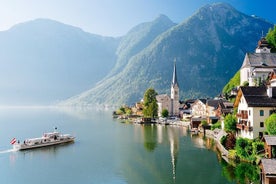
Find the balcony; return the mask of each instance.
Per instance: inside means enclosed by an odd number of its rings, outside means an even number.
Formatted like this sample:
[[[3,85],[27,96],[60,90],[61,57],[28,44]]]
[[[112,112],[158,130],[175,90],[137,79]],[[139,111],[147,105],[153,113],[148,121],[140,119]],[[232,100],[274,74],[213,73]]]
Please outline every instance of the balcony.
[[[236,126],[237,129],[249,131],[253,131],[253,127],[252,126],[248,126],[244,124],[237,123]]]
[[[244,119],[248,119],[248,115],[247,114],[239,113],[235,116],[237,116],[237,118]]]

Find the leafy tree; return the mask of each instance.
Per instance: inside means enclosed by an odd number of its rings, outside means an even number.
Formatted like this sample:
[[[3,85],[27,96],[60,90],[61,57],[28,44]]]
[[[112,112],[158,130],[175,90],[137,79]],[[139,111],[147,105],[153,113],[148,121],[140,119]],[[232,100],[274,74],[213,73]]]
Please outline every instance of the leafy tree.
[[[258,166],[253,165],[249,163],[241,163],[237,165],[235,169],[235,174],[237,183],[243,184],[256,182],[259,181],[260,177],[260,171]]]
[[[158,107],[156,98],[157,92],[152,88],[150,88],[145,92],[143,100],[144,100],[144,104],[143,115],[146,117],[153,117],[157,116],[158,111]]]
[[[272,51],[275,52],[276,44],[276,26],[275,24],[274,29],[272,29],[270,28],[266,36],[266,40],[269,41],[267,42],[273,46]]]
[[[253,151],[254,154],[257,155],[264,150],[264,142],[260,141],[256,141],[252,143]]]
[[[217,129],[215,128],[221,129],[221,122],[219,121],[217,122],[216,123],[212,125],[211,130]]]
[[[274,113],[268,117],[265,121],[266,131],[267,129],[268,134],[272,135],[276,135],[276,113]]]
[[[236,131],[236,120],[237,122],[235,115],[229,114],[225,116],[224,120],[224,124],[225,124],[224,128],[226,132],[232,132]]]
[[[247,159],[251,156],[253,151],[252,148],[252,141],[248,139],[244,138],[239,138],[236,140],[236,144],[235,149],[237,154],[240,158]]]
[[[169,113],[167,109],[163,109],[161,113],[162,117],[164,118],[168,117]]]

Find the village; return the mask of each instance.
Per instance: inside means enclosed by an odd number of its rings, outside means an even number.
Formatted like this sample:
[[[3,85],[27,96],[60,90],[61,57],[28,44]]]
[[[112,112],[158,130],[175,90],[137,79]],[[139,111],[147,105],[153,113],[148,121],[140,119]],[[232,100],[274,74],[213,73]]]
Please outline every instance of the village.
[[[154,99],[157,105],[157,113],[159,118],[150,116],[145,116],[144,111],[144,99],[137,103],[132,107],[123,106],[112,115],[121,119],[132,119],[133,123],[146,124],[150,124],[157,123],[165,125],[172,125],[188,126],[190,131],[196,133],[203,132],[217,140],[219,150],[224,157],[231,159],[239,158],[240,160],[260,165],[261,174],[261,182],[267,184],[272,183],[276,183],[276,139],[275,124],[276,118],[272,119],[276,111],[276,53],[271,53],[271,47],[263,36],[258,42],[257,46],[254,53],[246,53],[240,71],[240,86],[234,87],[228,95],[227,93],[227,100],[224,95],[220,95],[216,98],[190,99],[183,101],[179,100],[179,85],[177,79],[177,69],[176,62],[174,63],[173,74],[171,85],[171,94],[156,94]],[[235,143],[227,143],[229,137],[234,137]],[[255,147],[250,149],[250,154],[243,151],[251,147]],[[239,148],[244,152],[237,150],[232,150]],[[269,118],[272,123],[269,124]]]

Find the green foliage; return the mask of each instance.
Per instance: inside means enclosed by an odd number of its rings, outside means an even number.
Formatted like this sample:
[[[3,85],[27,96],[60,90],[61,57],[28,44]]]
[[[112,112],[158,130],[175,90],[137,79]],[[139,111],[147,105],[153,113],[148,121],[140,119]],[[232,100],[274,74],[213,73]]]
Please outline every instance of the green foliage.
[[[247,159],[251,156],[253,152],[252,145],[252,141],[248,139],[244,138],[239,138],[236,140],[236,144],[235,149],[237,152],[237,156],[238,156],[243,159]]]
[[[260,175],[259,176],[260,169],[256,166],[249,163],[240,163],[236,166],[235,171],[235,175],[237,183],[244,184],[250,183],[254,182],[259,181]]]
[[[265,121],[265,123],[266,129],[269,135],[276,135],[276,113],[274,113],[268,117]]]
[[[202,120],[201,123],[202,127],[203,126],[209,125],[208,124],[206,120]]]
[[[276,25],[274,25],[274,29],[272,29],[270,28],[266,36],[266,40],[269,41],[267,42],[273,46],[272,51],[275,52],[276,44]]]
[[[126,110],[125,112],[125,108],[126,107],[122,106],[117,110],[116,109],[116,113],[117,115],[121,115],[125,114]]]
[[[224,93],[222,94],[229,94],[233,88],[234,88],[240,85],[240,70],[237,72],[236,73],[224,87],[222,92]]]
[[[255,141],[252,143],[253,153],[255,155],[261,154],[259,153],[262,152],[264,149],[264,142],[260,141]]]
[[[248,81],[244,81],[242,85],[243,86],[249,86],[249,82]]]
[[[275,158],[276,158],[276,148],[274,147],[272,147],[272,157]]]
[[[224,128],[226,132],[232,132],[236,131],[236,123],[237,119],[236,121],[236,116],[231,114],[229,114],[225,116],[224,121],[225,126]]]
[[[167,109],[163,109],[161,113],[162,117],[164,118],[168,117],[169,113]]]
[[[233,183],[246,184],[251,183],[259,183],[260,175],[259,176],[260,170],[261,169],[257,166],[249,163],[244,162],[238,163],[234,166],[223,161],[222,160],[221,166],[222,164],[222,170],[223,176],[225,176],[229,182],[230,180],[232,184]],[[234,156],[232,157],[236,157],[234,153],[230,153]]]
[[[217,122],[216,123],[212,125],[211,130],[217,129],[215,128],[221,129],[221,122],[219,121]]]
[[[144,95],[143,101],[144,99],[144,104],[143,115],[146,117],[153,117],[157,116],[158,112],[158,107],[156,98],[157,92],[152,88],[148,88]]]
[[[227,141],[227,136],[222,136],[220,140],[221,144],[225,147],[226,139]]]

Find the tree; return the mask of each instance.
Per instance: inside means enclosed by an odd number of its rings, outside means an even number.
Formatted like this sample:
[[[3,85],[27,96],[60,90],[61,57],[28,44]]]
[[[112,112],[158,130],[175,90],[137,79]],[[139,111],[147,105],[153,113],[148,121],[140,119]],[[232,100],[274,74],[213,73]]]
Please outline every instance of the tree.
[[[271,29],[270,27],[269,31],[266,36],[266,39],[270,45],[271,44],[274,48],[271,50],[274,51],[275,51],[276,45],[276,26],[275,24],[274,29]]]
[[[158,112],[158,107],[156,98],[157,94],[157,92],[152,88],[148,88],[144,95],[143,101],[144,99],[144,104],[143,115],[146,117],[153,117],[157,116]]]
[[[268,134],[272,135],[276,135],[276,113],[274,113],[268,117],[265,121],[266,131],[267,129]]]
[[[232,132],[236,131],[236,120],[237,122],[235,115],[229,114],[225,116],[224,120],[224,124],[225,124],[224,128],[226,132]]]
[[[168,117],[169,113],[167,109],[163,109],[161,113],[162,117],[164,118]]]

